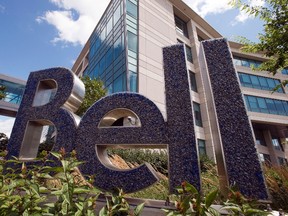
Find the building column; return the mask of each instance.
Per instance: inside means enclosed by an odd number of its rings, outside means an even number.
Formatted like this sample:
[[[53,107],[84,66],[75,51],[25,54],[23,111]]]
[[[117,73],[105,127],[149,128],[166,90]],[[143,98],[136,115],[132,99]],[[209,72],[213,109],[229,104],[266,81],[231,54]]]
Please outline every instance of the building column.
[[[263,134],[265,141],[265,142],[267,145],[267,146],[269,153],[271,161],[272,166],[273,165],[277,165],[279,164],[278,161],[275,151],[275,149],[272,142],[272,137],[270,131],[271,130],[263,130]]]

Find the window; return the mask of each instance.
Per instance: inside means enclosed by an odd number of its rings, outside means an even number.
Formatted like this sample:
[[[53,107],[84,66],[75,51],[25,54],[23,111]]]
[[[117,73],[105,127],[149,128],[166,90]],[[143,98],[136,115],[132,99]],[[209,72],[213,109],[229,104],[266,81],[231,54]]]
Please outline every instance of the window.
[[[196,79],[195,73],[194,73],[191,71],[189,71],[190,80],[191,90],[195,92],[197,92],[197,88]]]
[[[244,95],[247,108],[250,111],[257,112],[274,114],[279,115],[283,115],[288,116],[288,101],[285,101],[273,99],[259,97],[247,95]]]
[[[128,49],[136,53],[137,53],[137,35],[134,34],[129,31],[128,32]]]
[[[252,88],[258,89],[271,91],[277,86],[280,84],[280,81],[276,79],[263,77],[244,73],[238,72],[239,79],[242,86]],[[283,88],[281,87],[276,90],[276,91],[280,93],[284,93]]]
[[[272,138],[272,142],[274,149],[278,150],[283,151],[283,150],[278,138]]]
[[[113,27],[113,21],[112,17],[111,17],[107,24],[107,34],[108,36],[111,31]]]
[[[114,26],[120,18],[121,16],[121,4],[120,4],[115,11],[113,16],[114,22]]]
[[[188,61],[192,63],[193,63],[192,51],[190,47],[187,45],[185,45],[186,51],[186,56]]]
[[[203,127],[201,113],[200,106],[201,105],[195,102],[193,102],[194,116],[195,120],[195,124],[200,127]]]
[[[186,57],[189,62],[193,63],[193,60],[191,47],[189,47],[189,46],[185,44]],[[181,40],[177,39],[177,43],[184,44]]]
[[[187,25],[185,21],[182,20],[182,19],[175,15],[174,17],[175,19],[176,31],[178,32],[184,36],[188,38],[189,38],[188,33]]]
[[[200,139],[196,140],[198,141],[198,147],[199,155],[201,156],[202,155],[206,155],[206,147],[205,140]]]
[[[137,6],[133,3],[131,1],[127,0],[127,7],[126,5],[127,9],[127,13],[135,18],[137,18]]]
[[[250,59],[236,56],[233,56],[233,61],[235,65],[247,67],[253,67],[258,68],[262,62],[260,61]]]
[[[260,145],[267,146],[265,140],[263,133],[263,131],[261,130],[256,130],[255,128],[254,132],[256,140],[256,144]]]

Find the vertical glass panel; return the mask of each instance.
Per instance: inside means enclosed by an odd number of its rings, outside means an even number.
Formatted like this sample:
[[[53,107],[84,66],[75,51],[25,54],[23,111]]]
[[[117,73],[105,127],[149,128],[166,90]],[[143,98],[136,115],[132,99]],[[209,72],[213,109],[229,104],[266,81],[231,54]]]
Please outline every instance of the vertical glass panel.
[[[197,86],[195,73],[194,73],[191,71],[189,71],[190,79],[191,90],[192,90],[196,92],[197,92]]]
[[[262,98],[258,97],[257,100],[259,107],[261,111],[261,112],[268,113],[269,113],[267,107],[266,103],[264,98]]]
[[[260,112],[259,111],[258,104],[256,98],[257,97],[249,96],[248,95],[248,99],[249,105],[252,111]]]
[[[192,51],[190,47],[187,45],[185,45],[186,49],[187,60],[192,63],[193,63]]]
[[[201,105],[195,102],[193,102],[194,116],[195,120],[195,124],[200,127],[203,127],[201,113],[200,106]]]
[[[257,76],[253,76],[253,75],[249,78],[251,78],[251,82],[253,86],[254,87],[255,87],[259,88],[260,86],[260,84]]]
[[[112,17],[111,17],[108,22],[107,25],[107,35],[110,33],[113,27],[113,21]]]
[[[234,57],[233,61],[234,65],[242,66],[241,65],[241,60],[237,58]]]
[[[273,138],[272,141],[273,147],[277,150],[282,150],[282,148],[280,143],[278,139],[277,138]]]
[[[176,31],[188,38],[189,37],[188,35],[188,31],[186,22],[182,20],[182,19],[175,15],[174,17],[175,19]]]
[[[101,34],[100,35],[101,42],[103,42],[105,40],[106,36],[106,25],[102,30]]]
[[[267,99],[266,97],[266,102],[269,112],[269,113],[273,114],[277,114],[277,110],[275,106],[274,101],[271,99]]]
[[[202,155],[206,155],[206,147],[205,140],[199,139],[198,140],[198,147],[199,155],[201,156]]]
[[[113,90],[114,94],[115,92],[119,92],[123,91],[123,80],[124,74],[120,75],[115,81],[114,80],[113,87],[114,92]]]
[[[97,64],[94,69],[93,72],[93,77],[98,78],[99,74],[99,64]]]
[[[260,83],[262,88],[268,90],[269,88],[266,78],[262,77],[259,77],[259,81]]]
[[[242,66],[246,67],[250,67],[250,65],[248,61],[244,59],[241,59],[241,62]]]
[[[126,2],[127,6],[126,4],[127,9],[127,13],[135,18],[137,18],[137,6],[133,3],[131,1],[127,0]]]
[[[274,100],[274,103],[278,112],[278,114],[283,115],[287,114],[286,113],[284,107],[282,103],[282,101],[276,100]]]
[[[120,18],[121,16],[121,4],[120,4],[115,11],[113,16],[114,22],[114,26]]]
[[[100,61],[99,65],[100,63],[99,68],[99,74],[102,74],[104,72],[105,68],[105,55]]]
[[[113,60],[113,51],[112,47],[107,51],[106,56],[106,68],[110,66],[112,64]]]
[[[275,84],[273,79],[269,79],[268,77],[267,82],[270,89],[271,90],[273,90],[275,88]]]
[[[120,35],[116,41],[115,40],[114,47],[114,59],[115,59],[121,54],[122,48],[121,40],[121,36]]]
[[[134,34],[128,31],[128,49],[135,52],[136,54],[137,50],[137,35]]]
[[[130,87],[130,92],[137,92],[137,74],[130,71],[129,72]]]

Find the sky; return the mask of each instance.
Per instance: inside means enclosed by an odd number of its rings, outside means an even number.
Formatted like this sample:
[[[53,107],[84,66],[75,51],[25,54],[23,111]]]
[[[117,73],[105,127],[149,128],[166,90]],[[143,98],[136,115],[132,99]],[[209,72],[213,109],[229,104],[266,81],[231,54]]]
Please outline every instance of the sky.
[[[26,81],[30,72],[34,71],[58,66],[71,68],[88,38],[92,32],[110,0],[5,0],[0,0],[0,73],[15,77]],[[257,36],[262,30],[263,23],[256,18],[248,16],[237,9],[234,9],[227,3],[231,0],[183,0],[221,34],[225,37],[231,40],[238,36],[243,36],[252,41],[257,41]],[[0,116],[0,131],[10,136],[11,129],[15,119]],[[248,0],[249,4],[254,5],[264,5],[264,0]]]

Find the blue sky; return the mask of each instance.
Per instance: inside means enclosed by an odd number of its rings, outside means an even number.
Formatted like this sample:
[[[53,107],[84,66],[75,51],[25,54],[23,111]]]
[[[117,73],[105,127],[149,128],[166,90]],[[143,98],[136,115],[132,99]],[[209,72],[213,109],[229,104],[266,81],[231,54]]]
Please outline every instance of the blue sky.
[[[108,4],[109,0],[24,0],[0,0],[0,24],[1,28],[0,39],[0,73],[5,74],[25,80],[29,77],[29,72],[52,67],[61,66],[71,68],[73,64],[104,10]],[[229,0],[184,0],[188,5],[198,13],[223,36],[231,39],[236,36],[244,36],[253,41],[257,41],[257,34],[262,31],[262,23],[257,19],[251,18],[228,5]],[[0,116],[0,132],[4,131],[9,134],[8,126],[13,121]],[[249,0],[250,3],[256,5],[263,5],[263,0]]]

